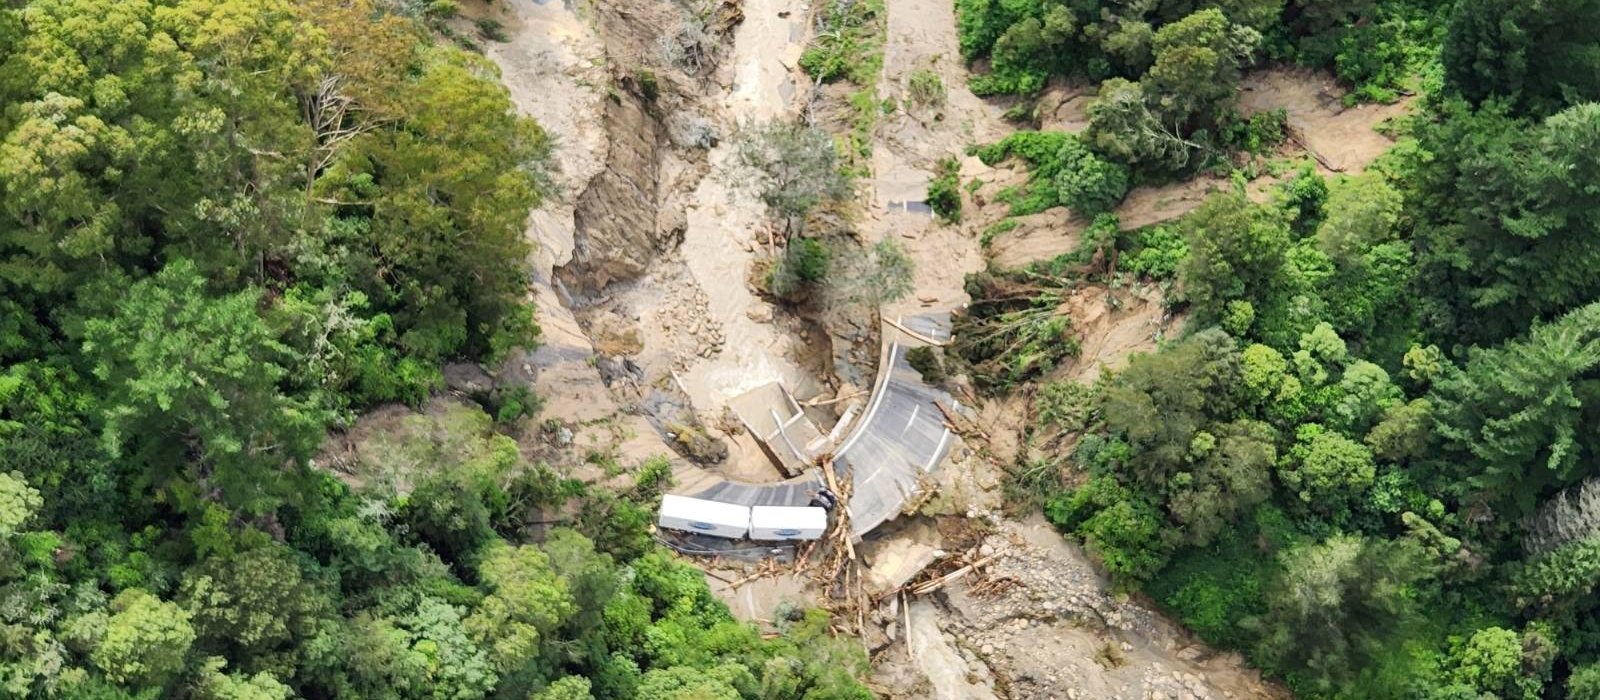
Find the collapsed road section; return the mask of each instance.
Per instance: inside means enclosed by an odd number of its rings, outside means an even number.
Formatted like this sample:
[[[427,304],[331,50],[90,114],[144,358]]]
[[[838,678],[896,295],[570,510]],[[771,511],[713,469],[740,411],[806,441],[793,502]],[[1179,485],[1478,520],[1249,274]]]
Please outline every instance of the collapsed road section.
[[[905,318],[884,327],[880,370],[866,410],[836,448],[818,450],[820,460],[829,459],[838,485],[848,484],[851,537],[858,539],[899,514],[918,491],[923,477],[939,467],[954,438],[941,407],[960,408],[948,393],[927,383],[906,357],[914,347],[945,342],[950,336],[949,314]],[[728,480],[697,467],[682,464],[677,471],[677,485],[665,502],[657,525],[673,534],[666,543],[688,552],[725,551],[729,540],[815,540],[823,533],[800,523],[815,521],[832,499],[824,469],[818,466],[790,480],[765,484],[751,484]],[[797,520],[794,527],[765,528],[758,539],[752,536],[751,518],[765,514],[756,510],[783,507]],[[816,514],[804,515],[802,510],[815,510]]]

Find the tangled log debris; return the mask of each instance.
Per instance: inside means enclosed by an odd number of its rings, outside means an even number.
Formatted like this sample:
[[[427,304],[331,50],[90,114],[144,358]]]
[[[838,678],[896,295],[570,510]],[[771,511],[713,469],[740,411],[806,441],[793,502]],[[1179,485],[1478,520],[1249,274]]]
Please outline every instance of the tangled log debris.
[[[955,581],[982,568],[992,562],[996,557],[992,555],[964,565],[946,574],[910,586],[910,590],[913,595],[922,596],[934,592]]]
[[[988,272],[969,277],[966,289],[973,299],[965,312],[955,317],[951,350],[968,365],[972,379],[981,390],[1002,391],[1047,372],[1063,359],[1078,354],[1078,340],[1073,332],[1067,298],[1080,282],[1070,278],[1024,269],[1000,273]]]

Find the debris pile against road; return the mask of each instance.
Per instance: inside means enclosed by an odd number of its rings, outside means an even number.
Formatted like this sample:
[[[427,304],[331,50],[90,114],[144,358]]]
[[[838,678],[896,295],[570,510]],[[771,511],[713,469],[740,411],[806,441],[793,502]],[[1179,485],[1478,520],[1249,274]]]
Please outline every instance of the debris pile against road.
[[[866,614],[870,600],[864,584],[865,570],[856,550],[849,505],[854,486],[850,480],[840,480],[835,471],[831,454],[822,454],[818,459],[828,489],[834,501],[830,514],[830,527],[823,537],[800,546],[795,558],[794,571],[812,580],[823,593],[820,605],[833,615],[835,633],[857,636],[870,651]]]

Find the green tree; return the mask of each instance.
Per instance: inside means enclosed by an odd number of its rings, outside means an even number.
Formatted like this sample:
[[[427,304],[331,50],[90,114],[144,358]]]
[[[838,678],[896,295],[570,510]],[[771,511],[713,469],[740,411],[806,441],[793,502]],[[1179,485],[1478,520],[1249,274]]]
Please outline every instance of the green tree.
[[[638,690],[638,700],[737,700],[743,697],[738,689],[726,679],[728,668],[711,669],[712,674],[705,670],[679,666],[665,669],[654,669],[644,674]]]
[[[1423,236],[1418,244],[1419,286],[1428,300],[1425,318],[1440,336],[1464,344],[1498,342],[1525,330],[1532,321],[1561,314],[1600,296],[1600,282],[1587,272],[1600,262],[1600,248],[1593,233],[1600,225],[1591,194],[1600,174],[1600,105],[1587,104],[1565,110],[1535,125],[1508,115],[1502,105],[1488,104],[1474,112],[1458,101],[1443,106],[1442,118],[1418,127],[1419,149],[1410,168],[1408,201],[1413,201]]]
[[[1147,101],[1146,90],[1140,83],[1121,78],[1114,78],[1103,82],[1094,101],[1088,106],[1089,126],[1085,136],[1093,150],[1115,161],[1159,172],[1178,172],[1191,165],[1193,156],[1205,149],[1205,144],[1192,140],[1177,125],[1169,125]]]
[[[111,606],[115,612],[107,623],[103,637],[90,655],[94,663],[110,680],[139,688],[160,688],[184,668],[186,657],[196,636],[188,614],[174,603],[164,602],[140,589],[130,589],[118,595]]]
[[[1134,450],[1128,464],[1131,479],[1156,493],[1188,465],[1196,434],[1218,416],[1231,416],[1235,408],[1233,389],[1240,384],[1240,359],[1234,341],[1218,329],[1210,329],[1193,335],[1167,350],[1153,354],[1134,355],[1125,369],[1115,375],[1103,393],[1102,410],[1108,431],[1124,438]]]
[[[1362,252],[1375,245],[1393,240],[1397,235],[1402,214],[1403,200],[1401,194],[1378,174],[1370,173],[1335,181],[1323,206],[1326,215],[1316,229],[1317,244],[1337,265],[1346,266],[1358,263]]]
[[[1405,629],[1416,613],[1408,588],[1430,575],[1415,547],[1403,541],[1370,540],[1350,535],[1337,535],[1321,543],[1294,548],[1279,555],[1282,572],[1264,592],[1266,612],[1242,623],[1257,635],[1254,657],[1271,669],[1291,674],[1308,690],[1331,692],[1386,652],[1394,631]]]
[[[1465,0],[1455,5],[1441,52],[1447,85],[1475,103],[1494,98],[1506,99],[1518,104],[1521,110],[1537,113],[1550,113],[1569,105],[1600,98],[1600,53],[1593,48],[1600,42],[1600,4],[1591,0],[1546,0],[1523,3],[1499,3],[1488,0]]]
[[[1364,360],[1356,360],[1345,367],[1339,382],[1333,387],[1337,397],[1327,409],[1329,424],[1348,435],[1364,435],[1388,408],[1400,402],[1402,393],[1382,367]]]
[[[108,317],[89,319],[84,325],[83,351],[95,360],[94,374],[107,385],[104,444],[111,453],[140,459],[156,473],[171,478],[187,464],[191,474],[249,512],[265,512],[295,493],[294,479],[321,438],[323,418],[315,406],[280,393],[278,386],[292,357],[256,313],[259,294],[252,291],[212,298],[193,264],[180,260],[170,264],[155,276],[134,284]]]
[[[1444,454],[1451,458],[1465,495],[1486,500],[1526,513],[1541,493],[1568,485],[1584,475],[1583,467],[1600,446],[1593,411],[1586,408],[1600,398],[1600,304],[1590,304],[1551,323],[1535,326],[1526,339],[1512,341],[1499,348],[1470,351],[1465,366],[1437,381],[1431,401],[1436,409],[1438,435],[1444,440]]]
[[[1096,477],[1077,489],[1058,495],[1046,504],[1046,514],[1054,524],[1079,536],[1084,545],[1107,571],[1120,579],[1138,581],[1150,578],[1164,565],[1170,552],[1170,544],[1162,537],[1165,521],[1157,507],[1109,477]]]
[[[1372,484],[1376,476],[1376,466],[1371,452],[1367,447],[1337,432],[1329,430],[1318,424],[1311,423],[1300,426],[1295,446],[1290,450],[1288,461],[1279,472],[1286,486],[1297,494],[1301,500],[1321,512],[1338,515],[1359,499]]]
[[[1198,324],[1210,324],[1220,320],[1228,301],[1246,301],[1251,303],[1259,315],[1282,304],[1286,283],[1285,263],[1290,241],[1288,226],[1278,211],[1253,204],[1241,194],[1214,195],[1182,222],[1190,253],[1179,270],[1179,279],[1185,296],[1193,303]]]
[[[1271,472],[1277,457],[1274,431],[1266,424],[1254,421],[1242,420],[1214,426],[1208,431],[1197,433],[1190,452],[1191,466],[1174,477],[1169,485],[1168,508],[1174,519],[1183,526],[1186,541],[1197,546],[1206,546],[1244,514],[1251,512],[1271,494]]]
[[[1451,674],[1455,681],[1471,687],[1479,692],[1501,698],[1524,698],[1531,700],[1538,698],[1543,685],[1541,678],[1525,676],[1524,649],[1523,637],[1514,631],[1498,627],[1488,627],[1475,632],[1453,659],[1454,665]]]
[[[1591,663],[1577,668],[1572,672],[1567,681],[1567,696],[1573,700],[1587,700],[1600,697],[1600,664]]]
[[[552,571],[548,555],[532,545],[511,546],[497,543],[484,556],[478,572],[491,591],[464,622],[467,632],[486,649],[494,666],[503,673],[516,671],[539,656],[541,642],[551,636],[573,612],[574,604],[567,582]]]
[[[20,472],[0,472],[0,543],[20,532],[22,527],[28,524],[43,506],[43,502],[38,490],[31,488]]]
[[[868,248],[865,254],[853,257],[850,265],[837,279],[834,284],[838,292],[852,302],[865,304],[875,310],[883,304],[901,300],[913,291],[915,268],[914,263],[901,245],[892,238],[884,238]]]
[[[1418,398],[1406,403],[1396,403],[1388,408],[1381,419],[1366,436],[1364,440],[1378,458],[1397,462],[1424,457],[1428,454],[1432,443],[1434,424],[1433,405],[1427,398]]]
[[[1088,219],[1114,208],[1126,195],[1129,185],[1129,176],[1125,167],[1105,160],[1096,155],[1078,138],[1070,138],[1065,141],[1057,157],[1061,167],[1053,180],[1061,204],[1080,217]]]
[[[784,220],[786,231],[792,232],[796,225],[803,225],[806,215],[821,204],[845,200],[851,192],[851,179],[842,171],[838,152],[830,135],[818,129],[787,121],[777,120],[750,128],[739,136],[735,156],[738,170],[751,177],[745,181],[755,188],[764,203]]]
[[[332,615],[332,605],[327,593],[305,577],[292,552],[280,546],[266,545],[232,557],[216,557],[192,571],[182,584],[179,600],[190,617],[202,648],[212,649],[235,661],[243,671],[261,671],[276,668],[281,657],[288,661],[280,665],[292,667],[299,647],[309,641]]]
[[[375,131],[334,163],[317,187],[330,198],[359,203],[374,214],[360,219],[368,229],[364,237],[344,243],[337,252],[351,262],[350,282],[373,299],[394,305],[400,346],[433,361],[465,355],[494,357],[530,340],[534,330],[525,302],[529,243],[524,235],[527,212],[541,202],[550,162],[550,139],[536,123],[516,115],[505,87],[479,77],[489,69],[482,58],[456,51],[432,49],[403,93],[409,98],[404,107],[410,116],[401,127]]]
[[[556,681],[537,693],[531,696],[531,700],[593,700],[590,681],[586,678],[578,676],[566,676]]]
[[[1260,33],[1250,28],[1232,24],[1220,9],[1210,8],[1197,11],[1158,30],[1153,41],[1154,64],[1140,82],[1147,98],[1166,123],[1180,125],[1186,130],[1220,124],[1233,109],[1242,66],[1260,40]]]
[[[272,674],[263,672],[248,676],[238,673],[224,673],[226,661],[219,657],[212,657],[206,661],[195,684],[194,695],[202,700],[288,700],[294,696],[293,690],[282,683]]]
[[[362,696],[430,698],[436,700],[467,700],[484,697],[495,687],[498,677],[485,652],[472,641],[463,626],[460,609],[436,598],[422,597],[393,617],[362,613],[351,622],[340,657],[335,660],[348,674],[349,692]]]
[[[1455,681],[1485,695],[1501,698],[1524,698],[1530,700],[1541,697],[1550,672],[1550,662],[1557,651],[1538,623],[1533,623],[1521,634],[1493,625],[1474,632],[1468,641],[1453,654],[1451,676]]]
[[[1255,343],[1246,347],[1240,354],[1243,396],[1255,405],[1263,405],[1279,395],[1286,379],[1288,379],[1288,362],[1280,352],[1266,345]]]

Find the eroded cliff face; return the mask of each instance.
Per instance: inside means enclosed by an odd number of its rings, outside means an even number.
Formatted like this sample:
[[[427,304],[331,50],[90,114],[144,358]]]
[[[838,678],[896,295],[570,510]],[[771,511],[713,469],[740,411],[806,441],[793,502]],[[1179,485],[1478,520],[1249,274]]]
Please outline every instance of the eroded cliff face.
[[[645,274],[662,255],[673,251],[682,241],[686,224],[684,194],[704,172],[705,149],[715,143],[717,129],[704,114],[725,88],[716,77],[732,31],[742,18],[740,3],[730,0],[708,5],[667,0],[631,0],[593,4],[593,24],[601,41],[612,83],[606,93],[601,121],[608,153],[602,169],[587,184],[575,202],[573,257],[557,273],[578,306],[616,283],[634,280]],[[674,121],[696,125],[672,131],[668,126]]]
[[[560,279],[570,292],[582,295],[598,293],[614,282],[630,280],[643,274],[660,253],[669,251],[682,234],[682,216],[663,215],[663,194],[660,174],[666,139],[660,123],[646,107],[634,78],[619,81],[625,90],[614,90],[605,101],[603,119],[609,153],[603,169],[580,195],[576,203],[574,248],[571,261],[557,270]]]

